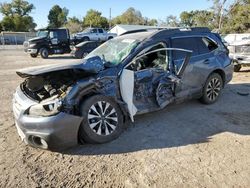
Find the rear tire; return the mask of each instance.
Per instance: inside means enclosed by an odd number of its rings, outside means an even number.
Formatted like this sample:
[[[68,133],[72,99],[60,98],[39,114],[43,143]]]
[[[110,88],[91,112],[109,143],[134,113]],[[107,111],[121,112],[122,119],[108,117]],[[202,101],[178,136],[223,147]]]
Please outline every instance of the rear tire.
[[[89,143],[105,143],[111,141],[115,139],[123,132],[124,128],[124,118],[121,110],[117,103],[112,100],[112,98],[101,95],[96,95],[91,97],[81,104],[81,114],[83,118],[83,122],[81,124],[79,131],[79,141],[82,143],[86,142]]]
[[[203,89],[203,95],[200,99],[201,102],[205,104],[211,104],[217,101],[221,93],[221,91],[223,87],[223,81],[221,76],[217,73],[212,73],[208,78]]]
[[[43,48],[40,50],[40,54],[43,59],[47,59],[49,54],[48,49],[47,48]]]

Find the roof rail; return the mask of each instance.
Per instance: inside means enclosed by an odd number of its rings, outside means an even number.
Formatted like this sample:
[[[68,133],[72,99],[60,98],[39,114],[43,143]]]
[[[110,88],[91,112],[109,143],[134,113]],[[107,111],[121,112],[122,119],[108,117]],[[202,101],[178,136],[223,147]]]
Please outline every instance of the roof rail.
[[[211,30],[209,28],[205,27],[197,27],[183,28],[179,27],[173,28],[155,27],[157,28],[154,28],[140,29],[127,31],[121,34],[120,36],[123,35],[135,33],[141,32],[154,31],[161,31],[172,32],[170,33],[175,32],[183,32],[187,31],[198,32],[211,32]]]
[[[121,37],[123,35],[135,33],[142,32],[152,31],[155,30],[155,31],[163,29],[164,28],[146,28],[148,29],[144,29],[130,30],[125,32],[120,35]]]

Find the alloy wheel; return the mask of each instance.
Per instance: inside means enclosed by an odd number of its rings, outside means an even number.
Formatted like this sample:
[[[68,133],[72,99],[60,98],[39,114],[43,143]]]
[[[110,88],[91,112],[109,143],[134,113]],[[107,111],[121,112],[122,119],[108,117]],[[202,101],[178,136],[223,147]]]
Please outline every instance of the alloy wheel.
[[[99,135],[103,136],[107,136],[113,133],[117,127],[118,123],[118,116],[116,110],[109,102],[103,101],[99,101],[97,102],[91,106],[88,112],[88,124],[92,131]]]
[[[216,100],[220,93],[221,87],[221,81],[217,78],[212,78],[208,84],[206,91],[207,96],[210,101],[212,101]]]

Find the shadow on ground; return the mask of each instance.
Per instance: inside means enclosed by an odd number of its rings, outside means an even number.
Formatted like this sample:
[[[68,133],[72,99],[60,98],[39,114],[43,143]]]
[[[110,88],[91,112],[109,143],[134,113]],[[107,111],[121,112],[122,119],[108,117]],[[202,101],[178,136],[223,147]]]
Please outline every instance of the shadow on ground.
[[[176,105],[171,105],[164,110],[136,117],[135,123],[128,127],[119,138],[109,143],[97,145],[85,144],[63,152],[63,153],[73,155],[92,155],[115,154],[139,151],[144,150],[177,147],[193,144],[209,142],[213,136],[220,133],[229,132],[244,135],[250,135],[250,111],[244,111],[244,106],[250,103],[250,96],[239,96],[236,91],[244,89],[250,93],[250,84],[231,84],[226,86],[220,99],[217,103],[210,105],[204,105],[195,100]]]
[[[51,55],[53,56],[49,56],[47,59],[59,60],[64,59],[71,59],[80,60],[69,55],[65,56],[67,55],[62,56],[58,55]]]
[[[249,72],[250,72],[250,67],[247,68],[249,69],[240,70],[239,73],[241,72],[243,73],[246,72],[244,73]]]

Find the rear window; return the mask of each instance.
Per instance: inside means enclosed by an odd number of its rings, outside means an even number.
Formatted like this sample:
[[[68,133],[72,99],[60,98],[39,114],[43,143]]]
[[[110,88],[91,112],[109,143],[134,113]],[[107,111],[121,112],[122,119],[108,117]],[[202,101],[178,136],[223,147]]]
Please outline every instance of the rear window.
[[[208,53],[212,51],[218,47],[214,42],[209,39],[205,37],[188,37],[186,38],[180,38],[172,39],[172,47],[175,48],[179,48],[193,51],[192,56],[200,55]],[[178,51],[173,51],[173,56],[174,60],[182,59],[185,58],[186,52]]]

